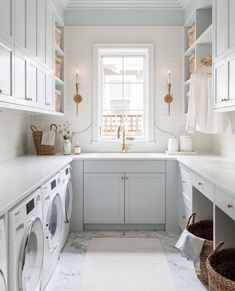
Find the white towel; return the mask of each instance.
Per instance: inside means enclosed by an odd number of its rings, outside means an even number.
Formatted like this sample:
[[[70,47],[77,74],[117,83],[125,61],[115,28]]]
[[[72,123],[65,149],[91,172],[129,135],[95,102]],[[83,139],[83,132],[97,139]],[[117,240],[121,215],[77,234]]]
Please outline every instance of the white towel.
[[[55,138],[56,136],[55,131],[43,131],[41,145],[46,145],[53,146],[55,143]]]
[[[180,237],[175,246],[175,247],[181,251],[182,256],[184,256],[188,259],[194,262],[196,262],[199,260],[200,256],[203,246],[205,239],[204,239],[197,237],[191,233],[186,229],[182,232],[182,233]]]
[[[188,133],[192,134],[196,131],[211,134],[215,134],[224,133],[227,129],[229,125],[229,117],[228,113],[215,112],[212,107],[212,78],[208,73],[207,68],[204,66],[194,72],[191,77],[191,81],[189,98],[187,119],[186,130]]]

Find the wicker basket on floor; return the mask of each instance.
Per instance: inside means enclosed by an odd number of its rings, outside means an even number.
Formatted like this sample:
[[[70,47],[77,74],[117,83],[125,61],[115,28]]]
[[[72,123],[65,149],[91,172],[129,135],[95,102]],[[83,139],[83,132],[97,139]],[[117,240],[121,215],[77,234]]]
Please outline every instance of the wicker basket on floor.
[[[234,291],[235,289],[235,249],[222,249],[222,248],[224,244],[222,241],[208,258],[207,261],[207,265],[209,284],[209,290],[212,291]]]
[[[198,278],[202,282],[207,285],[208,285],[208,277],[206,265],[206,261],[209,255],[212,253],[213,249],[213,221],[209,220],[204,220],[197,222],[195,222],[196,217],[196,213],[193,213],[188,220],[187,229],[190,232],[194,235],[201,238],[205,239],[201,254],[200,253],[200,258],[198,262],[194,263],[195,270]]]
[[[38,130],[35,126],[32,125],[30,128],[31,128],[32,132],[33,139],[37,155],[52,155],[56,154],[56,149],[55,144],[53,145],[43,145],[41,144],[43,132]],[[57,127],[55,124],[51,124],[50,129],[51,130],[55,130],[56,133],[57,131]]]

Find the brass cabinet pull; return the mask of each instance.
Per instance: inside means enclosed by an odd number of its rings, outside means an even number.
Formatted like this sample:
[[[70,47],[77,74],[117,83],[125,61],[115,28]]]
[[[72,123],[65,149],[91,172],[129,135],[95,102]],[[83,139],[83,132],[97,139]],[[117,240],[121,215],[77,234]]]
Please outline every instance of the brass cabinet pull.
[[[233,204],[227,204],[228,209],[229,208],[233,208]]]
[[[28,101],[32,101],[33,99],[29,97],[24,98]]]
[[[3,93],[1,88],[0,90],[0,94],[2,94]]]

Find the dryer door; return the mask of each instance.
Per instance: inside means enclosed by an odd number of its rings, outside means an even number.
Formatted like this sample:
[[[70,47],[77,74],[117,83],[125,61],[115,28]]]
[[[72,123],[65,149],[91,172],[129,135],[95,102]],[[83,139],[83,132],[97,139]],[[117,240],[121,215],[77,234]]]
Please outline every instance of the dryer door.
[[[47,225],[46,223],[47,231],[47,237],[50,251],[54,251],[59,245],[61,236],[62,224],[62,215],[63,217],[62,208],[62,203],[61,198],[59,194],[56,194],[50,205],[47,216]]]
[[[7,291],[6,282],[4,275],[1,269],[0,270],[0,290],[3,291]]]
[[[37,217],[29,223],[27,229],[26,227],[24,238],[23,237],[21,248],[19,260],[19,291],[27,291],[38,290],[39,286],[40,286],[40,282],[42,271],[43,260],[44,242],[43,225],[40,218]]]
[[[65,223],[70,223],[71,216],[72,214],[73,196],[73,192],[71,179],[69,179],[66,185],[66,187],[64,195],[64,209],[65,219]]]

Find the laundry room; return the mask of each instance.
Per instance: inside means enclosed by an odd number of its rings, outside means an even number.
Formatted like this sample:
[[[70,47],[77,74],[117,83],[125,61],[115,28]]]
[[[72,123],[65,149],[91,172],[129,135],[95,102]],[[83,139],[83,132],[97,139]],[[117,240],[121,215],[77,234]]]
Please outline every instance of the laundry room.
[[[235,84],[235,0],[0,0],[0,291],[220,291],[235,291]]]

